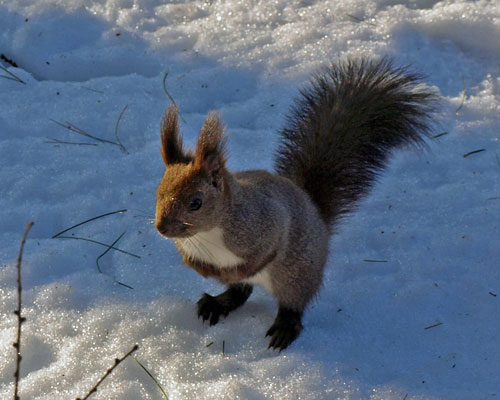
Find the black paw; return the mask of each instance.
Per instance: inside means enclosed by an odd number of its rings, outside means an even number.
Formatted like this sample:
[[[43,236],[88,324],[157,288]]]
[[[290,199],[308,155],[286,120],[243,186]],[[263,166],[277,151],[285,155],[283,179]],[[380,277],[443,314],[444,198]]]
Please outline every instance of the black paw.
[[[230,312],[222,305],[221,305],[217,298],[210,295],[206,293],[204,293],[200,300],[197,303],[198,313],[198,317],[203,319],[203,322],[209,320],[210,326],[217,324],[221,315],[226,316]]]
[[[232,311],[244,304],[252,292],[252,286],[245,284],[233,284],[235,285],[230,285],[226,291],[214,297],[206,293],[204,293],[200,300],[197,302],[198,310],[198,317],[202,317],[204,321],[209,320],[210,325],[216,325],[221,315],[225,317]]]
[[[293,310],[280,308],[275,321],[266,333],[266,337],[270,335],[271,339],[268,348],[272,348],[274,350],[279,349],[280,352],[289,346],[299,335],[303,328],[301,321],[301,317],[302,313]]]

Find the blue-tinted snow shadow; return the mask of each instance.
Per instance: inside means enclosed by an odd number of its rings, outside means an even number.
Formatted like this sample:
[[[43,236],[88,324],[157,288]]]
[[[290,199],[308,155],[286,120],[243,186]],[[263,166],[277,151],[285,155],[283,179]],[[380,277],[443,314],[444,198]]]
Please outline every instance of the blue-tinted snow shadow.
[[[0,25],[3,31],[0,37],[0,49],[3,54],[38,80],[69,81],[86,81],[92,78],[107,76],[121,76],[134,73],[148,77],[155,76],[165,70],[165,66],[177,65],[176,55],[180,48],[186,47],[186,53],[181,53],[184,64],[196,65],[200,61],[205,64],[209,61],[192,51],[188,51],[191,44],[179,39],[178,46],[171,46],[167,49],[157,50],[151,49],[148,43],[133,33],[121,27],[111,25],[97,14],[93,14],[82,8],[73,11],[69,13],[56,9],[47,10],[35,15],[22,15],[8,10],[6,6],[0,6]]]
[[[29,16],[11,12],[4,6],[0,6],[0,23],[4,32],[0,38],[0,47],[5,55],[38,80],[73,81],[85,81],[94,77],[110,75],[124,75],[137,71],[149,77],[157,72],[150,62],[150,57],[143,55],[144,45],[141,41],[124,32],[118,37],[104,20],[81,9],[68,14],[61,10],[50,10],[37,15]],[[100,61],[100,56],[106,53],[106,62]],[[133,62],[124,62],[127,55]],[[136,53],[137,57],[130,58],[130,53]]]
[[[500,29],[492,24],[487,26],[473,22],[452,20],[434,25],[404,25],[395,29],[392,35],[391,51],[393,55],[399,62],[413,66],[415,70],[424,73],[428,83],[438,86],[443,96],[458,96],[463,90],[465,85],[466,90],[477,86],[489,75],[498,76],[500,72]]]

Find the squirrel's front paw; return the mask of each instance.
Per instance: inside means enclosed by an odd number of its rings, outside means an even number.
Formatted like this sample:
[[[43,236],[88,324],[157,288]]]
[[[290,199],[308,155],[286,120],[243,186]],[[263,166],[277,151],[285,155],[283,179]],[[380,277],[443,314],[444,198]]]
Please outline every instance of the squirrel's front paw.
[[[226,316],[229,312],[216,298],[206,293],[205,292],[197,303],[198,311],[198,317],[202,317],[203,321],[209,320],[209,323],[211,326],[217,324],[221,315]]]
[[[280,352],[289,346],[299,335],[303,328],[301,321],[301,317],[302,313],[292,310],[280,307],[278,314],[273,324],[266,333],[266,337],[271,335],[271,339],[268,348],[279,349]]]

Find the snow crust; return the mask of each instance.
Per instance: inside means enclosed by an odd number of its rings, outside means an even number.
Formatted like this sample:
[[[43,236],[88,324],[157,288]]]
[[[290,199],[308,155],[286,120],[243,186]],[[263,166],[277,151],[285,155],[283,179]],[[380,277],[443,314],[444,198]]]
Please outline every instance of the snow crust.
[[[69,399],[84,396],[115,359],[139,343],[136,357],[160,382],[172,399],[490,399],[500,396],[500,313],[500,6],[497,1],[373,0],[232,1],[90,0],[0,0],[0,52],[20,67],[16,69],[3,60],[1,65],[27,83],[0,78],[0,399],[12,398],[16,327],[16,260],[22,233],[28,221],[36,221],[26,244],[22,268],[24,314],[20,392],[21,399]],[[204,291],[215,294],[223,289],[186,268],[172,244],[159,236],[152,225],[156,186],[164,172],[158,149],[160,117],[170,102],[163,85],[180,107],[185,144],[192,145],[208,110],[219,109],[230,133],[230,169],[272,168],[272,156],[283,119],[299,88],[318,68],[332,60],[360,56],[393,56],[399,64],[412,64],[444,96],[436,133],[448,133],[430,141],[427,152],[398,151],[375,189],[333,237],[323,288],[303,318],[305,329],[297,341],[281,354],[268,350],[265,335],[278,310],[272,296],[257,288],[247,304],[212,328],[196,319],[195,303]],[[161,399],[155,384],[130,357],[102,384],[93,399]],[[127,211],[93,221],[66,233],[110,244],[123,232],[127,232],[115,246],[141,257],[110,251],[99,260],[103,273],[99,273],[95,260],[106,248],[83,240],[52,238],[55,233],[99,214],[122,209]],[[71,124],[96,136],[115,142],[115,128],[126,151],[70,132],[51,120]],[[53,139],[94,145],[53,144]]]

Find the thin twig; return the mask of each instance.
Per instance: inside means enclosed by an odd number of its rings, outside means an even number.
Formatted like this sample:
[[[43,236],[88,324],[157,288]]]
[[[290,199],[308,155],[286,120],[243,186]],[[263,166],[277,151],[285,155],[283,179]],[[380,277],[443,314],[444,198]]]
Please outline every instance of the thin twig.
[[[20,363],[22,358],[21,353],[21,326],[26,320],[21,314],[22,301],[21,297],[22,293],[21,276],[21,265],[23,252],[26,239],[29,231],[34,224],[34,222],[30,222],[27,226],[21,240],[20,248],[17,260],[17,281],[18,303],[17,308],[14,312],[17,316],[17,336],[16,341],[13,345],[16,350],[16,369],[14,373],[15,382],[14,383],[14,400],[19,400],[18,392],[20,372]]]
[[[72,226],[52,236],[52,238],[56,238],[65,233],[77,227],[100,218],[119,213],[123,213],[127,211],[127,209],[121,209],[123,210],[119,210],[106,213],[89,219]]]
[[[169,71],[166,71],[163,78],[162,83],[162,84],[164,91],[176,108],[179,109],[179,108],[177,105],[177,104],[174,99],[168,91],[166,87],[166,81]],[[181,119],[185,124],[186,122],[182,115],[180,111],[178,111],[178,113]]]
[[[223,339],[222,344],[222,355],[224,358],[225,354],[225,342]]]
[[[128,105],[126,105],[121,112],[115,126],[115,137],[117,142],[124,153],[129,154],[126,149],[121,142],[121,141],[118,136],[118,130],[119,124],[124,114],[128,107]]]
[[[159,389],[165,398],[167,400],[168,400],[168,396],[165,391],[162,387],[160,383],[158,381],[150,372],[136,357],[132,357],[138,364],[147,374],[152,379]]]
[[[462,98],[461,102],[459,106],[456,110],[455,113],[457,114],[459,111],[463,106],[465,102],[466,98],[466,88],[465,79],[463,75],[462,76],[462,84],[463,88],[462,93]]]
[[[479,150],[475,150],[467,153],[462,156],[465,158],[471,155],[482,152],[486,151],[486,149],[477,149]]]
[[[76,400],[85,400],[89,398],[92,394],[96,392],[99,386],[104,380],[107,376],[111,374],[114,369],[124,360],[134,352],[138,349],[138,345],[136,344],[130,351],[121,358],[116,358],[113,366],[109,368],[106,372],[99,380],[91,390],[82,398],[76,398]]]
[[[379,260],[367,259],[362,260],[365,262],[376,263],[386,263],[389,261],[385,260]]]
[[[23,84],[26,84],[26,82],[2,66],[0,66],[0,69],[10,75],[11,76],[0,75],[0,77],[7,79],[16,81]]]

